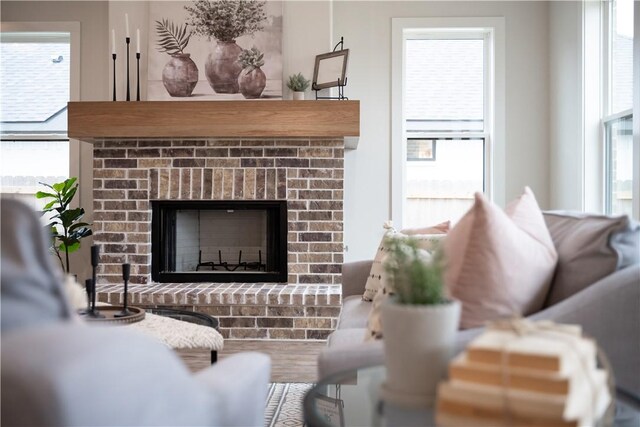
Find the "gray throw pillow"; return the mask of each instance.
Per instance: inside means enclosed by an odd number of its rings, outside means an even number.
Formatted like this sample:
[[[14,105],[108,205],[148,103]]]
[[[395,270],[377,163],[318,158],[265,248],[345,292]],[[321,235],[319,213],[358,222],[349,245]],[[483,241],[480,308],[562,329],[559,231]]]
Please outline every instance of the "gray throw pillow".
[[[545,220],[558,254],[558,262],[546,306],[554,305],[618,270],[640,262],[640,224],[630,219],[627,215],[617,216],[609,216],[560,211],[548,211],[543,213]]]

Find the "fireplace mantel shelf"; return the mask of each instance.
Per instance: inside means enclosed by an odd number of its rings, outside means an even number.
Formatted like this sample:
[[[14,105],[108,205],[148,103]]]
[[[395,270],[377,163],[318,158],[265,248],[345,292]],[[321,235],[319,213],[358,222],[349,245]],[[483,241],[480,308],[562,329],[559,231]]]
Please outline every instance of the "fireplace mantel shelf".
[[[312,138],[360,137],[360,101],[333,101],[327,100],[305,101],[247,101],[183,101],[101,102],[69,102],[68,107],[68,131],[69,137],[90,142],[95,139],[112,138]]]

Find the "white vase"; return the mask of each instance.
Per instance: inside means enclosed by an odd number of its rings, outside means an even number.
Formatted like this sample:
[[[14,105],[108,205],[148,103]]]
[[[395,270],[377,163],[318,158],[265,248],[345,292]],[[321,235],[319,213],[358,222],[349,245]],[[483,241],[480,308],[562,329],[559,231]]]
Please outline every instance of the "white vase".
[[[305,93],[303,92],[294,91],[293,94],[293,100],[304,100],[305,98]]]
[[[393,404],[406,407],[422,408],[431,407],[435,401],[438,383],[445,378],[449,362],[453,355],[455,340],[459,325],[460,313],[460,304],[456,301],[438,305],[407,305],[389,301],[381,307],[386,370],[387,374],[386,382],[382,387],[382,398]]]

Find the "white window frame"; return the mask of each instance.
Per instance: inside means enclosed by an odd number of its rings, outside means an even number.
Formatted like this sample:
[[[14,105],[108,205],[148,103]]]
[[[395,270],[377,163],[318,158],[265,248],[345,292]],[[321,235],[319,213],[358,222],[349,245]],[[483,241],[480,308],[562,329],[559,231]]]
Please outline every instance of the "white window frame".
[[[633,171],[633,175],[634,179],[633,184],[633,216],[636,220],[640,220],[640,7],[636,1],[634,4],[634,34],[633,53],[634,57],[633,84],[634,89],[633,112],[635,119],[632,124],[633,130],[633,156],[634,160]]]
[[[605,152],[603,157],[605,162],[604,171],[605,169],[603,186],[604,188],[604,213],[608,215],[614,214],[611,209],[613,204],[612,200],[613,192],[612,186],[613,182],[612,170],[613,161],[611,141],[609,139],[610,135],[609,128],[615,122],[621,119],[628,119],[633,117],[633,112],[631,108],[618,113],[609,115],[603,119],[603,144]],[[635,185],[636,178],[634,173],[632,184],[632,186]]]
[[[581,187],[581,209],[590,212],[604,212],[605,206],[605,190],[604,180],[606,163],[603,157],[604,149],[602,119],[604,91],[604,81],[607,75],[607,71],[603,59],[608,49],[604,46],[603,23],[604,3],[591,1],[582,3],[582,47],[581,56],[582,60],[581,69],[581,125],[580,129],[581,153],[576,153],[580,161],[582,178]]]
[[[436,38],[439,34],[443,38],[468,38],[482,34],[485,38],[485,91],[484,132],[448,132],[444,133],[428,132],[421,135],[430,138],[444,137],[448,138],[457,137],[484,139],[485,153],[484,178],[485,194],[496,203],[503,205],[505,201],[505,36],[505,19],[501,17],[489,17],[485,18],[392,18],[392,135],[391,216],[396,226],[401,229],[404,221],[404,206],[406,186],[406,143],[404,92],[405,42],[408,38],[414,39],[424,34],[426,38]]]
[[[70,34],[70,94],[69,92],[70,101],[80,101],[80,22],[1,22],[1,32],[62,32]],[[0,138],[3,140],[27,140],[38,141],[65,140],[69,140],[69,176],[80,176],[80,142],[58,133],[54,134],[46,134],[42,133],[30,134],[21,133],[19,134],[9,134],[1,133]]]
[[[611,37],[613,21],[612,13],[613,9],[613,0],[603,0],[600,4],[601,19],[602,73],[602,109],[600,145],[602,164],[601,184],[602,190],[602,211],[606,214],[611,214],[611,177],[611,147],[608,138],[608,126],[612,125],[617,120],[634,116],[638,109],[638,100],[637,89],[640,82],[638,78],[639,68],[637,59],[638,55],[638,39],[640,35],[638,32],[640,11],[638,7],[634,7],[634,45],[633,50],[634,60],[633,81],[634,93],[634,104],[633,108],[620,111],[613,111],[612,100],[613,91],[612,72],[612,51],[613,41]],[[639,147],[637,131],[634,131],[634,140],[633,155],[634,159],[632,188],[633,206],[633,217],[640,218],[640,162],[638,159]],[[635,129],[638,120],[633,120],[632,128]]]

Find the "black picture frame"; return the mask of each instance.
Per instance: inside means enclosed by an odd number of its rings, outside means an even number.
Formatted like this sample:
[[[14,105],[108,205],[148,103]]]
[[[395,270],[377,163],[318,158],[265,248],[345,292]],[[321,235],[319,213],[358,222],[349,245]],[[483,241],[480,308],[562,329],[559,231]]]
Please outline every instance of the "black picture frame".
[[[344,49],[338,51],[330,52],[316,56],[315,61],[314,72],[312,82],[312,90],[318,90],[345,85],[348,59],[349,53],[349,49]],[[335,80],[331,80],[318,82],[322,64],[322,61],[343,56],[341,71],[340,75]]]

